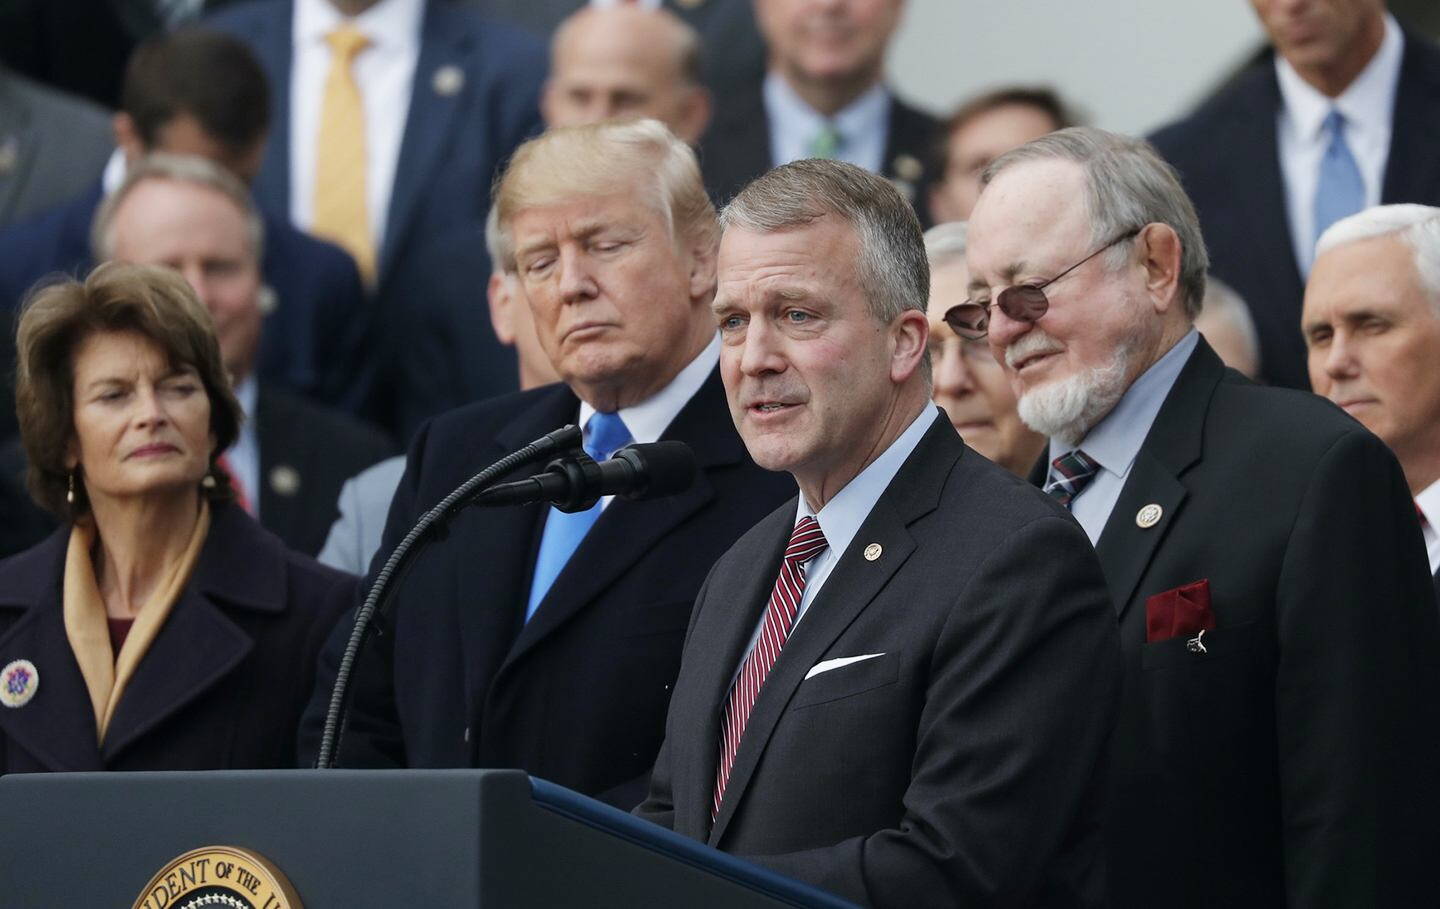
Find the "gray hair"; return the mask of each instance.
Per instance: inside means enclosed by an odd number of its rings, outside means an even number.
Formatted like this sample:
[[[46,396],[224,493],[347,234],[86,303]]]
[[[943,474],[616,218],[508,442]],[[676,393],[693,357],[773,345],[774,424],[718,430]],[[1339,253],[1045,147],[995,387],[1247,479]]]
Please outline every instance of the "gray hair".
[[[1316,257],[1336,247],[1368,239],[1395,234],[1411,248],[1415,267],[1423,287],[1430,297],[1433,305],[1440,311],[1440,208],[1416,204],[1391,204],[1372,207],[1333,223],[1319,238],[1316,248]]]
[[[212,189],[229,199],[241,212],[245,220],[249,247],[257,263],[263,258],[264,240],[263,220],[250,192],[240,180],[223,167],[206,158],[155,152],[147,155],[128,169],[122,183],[104,199],[93,220],[90,239],[95,261],[108,261],[114,257],[114,221],[120,205],[139,184],[148,180],[159,179],[188,183]]]
[[[1250,360],[1258,368],[1261,363],[1261,352],[1258,332],[1248,304],[1233,287],[1214,276],[1208,276],[1204,299],[1204,318],[1213,322],[1228,322],[1241,337]]]
[[[705,243],[712,249],[718,244],[719,232],[715,211],[704,186],[695,152],[656,119],[639,119],[554,128],[519,146],[494,188],[492,205],[497,211],[497,251],[505,271],[515,271],[512,225],[515,215],[522,209],[569,200],[577,197],[628,191],[627,180],[650,196],[674,237]]]
[[[932,271],[957,261],[963,262],[967,250],[968,224],[962,220],[937,225],[926,231],[923,238],[929,265]]]
[[[876,320],[888,324],[908,308],[926,312],[930,272],[919,222],[910,206],[889,181],[852,164],[832,160],[804,159],[775,168],[747,185],[724,209],[719,219],[723,230],[737,228],[758,233],[776,232],[805,226],[830,214],[843,220],[855,230],[859,243],[858,276]]]
[[[1091,127],[1072,127],[1043,136],[999,156],[986,167],[981,176],[982,187],[1009,167],[1026,162],[1055,159],[1072,161],[1083,168],[1087,187],[1086,202],[1094,243],[1099,244],[1152,223],[1166,224],[1176,232],[1181,244],[1179,288],[1187,315],[1193,320],[1202,309],[1209,261],[1196,212],[1176,173],[1148,142]],[[1120,247],[1106,258],[1112,269],[1124,263],[1127,251]]]

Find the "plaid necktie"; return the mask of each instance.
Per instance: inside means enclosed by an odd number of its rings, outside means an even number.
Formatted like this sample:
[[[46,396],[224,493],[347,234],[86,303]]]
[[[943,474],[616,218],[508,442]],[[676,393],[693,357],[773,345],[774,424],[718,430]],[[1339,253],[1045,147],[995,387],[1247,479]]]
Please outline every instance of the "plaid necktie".
[[[1050,476],[1044,490],[1067,508],[1071,507],[1072,500],[1082,492],[1099,470],[1099,464],[1078,448],[1058,457],[1052,462]]]
[[[828,546],[817,519],[807,515],[794,526],[775,585],[768,603],[760,635],[745,660],[732,686],[722,719],[720,755],[712,805],[712,823],[718,814],[742,736],[759,692],[794,626],[806,584],[806,574],[802,566]]]

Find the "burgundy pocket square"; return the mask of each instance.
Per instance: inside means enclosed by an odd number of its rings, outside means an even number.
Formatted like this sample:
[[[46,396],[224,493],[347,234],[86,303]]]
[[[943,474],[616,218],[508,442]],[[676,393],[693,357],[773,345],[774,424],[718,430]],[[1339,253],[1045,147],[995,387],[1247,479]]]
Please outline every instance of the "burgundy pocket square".
[[[1153,643],[1177,637],[1195,635],[1204,630],[1214,630],[1215,620],[1211,608],[1209,584],[1207,578],[1153,595],[1146,599],[1146,642]]]

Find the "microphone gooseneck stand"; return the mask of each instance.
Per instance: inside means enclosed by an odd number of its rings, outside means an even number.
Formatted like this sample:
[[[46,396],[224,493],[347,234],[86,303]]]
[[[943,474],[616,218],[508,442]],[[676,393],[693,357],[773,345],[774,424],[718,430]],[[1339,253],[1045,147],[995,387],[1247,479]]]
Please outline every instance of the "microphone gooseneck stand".
[[[425,513],[394,550],[379,573],[357,615],[338,669],[327,712],[316,767],[322,769],[333,769],[337,758],[338,744],[347,723],[349,708],[349,683],[355,661],[376,612],[383,611],[392,578],[398,578],[412,561],[412,553],[418,553],[417,543],[430,531],[440,525],[455,511],[495,482],[500,477],[520,466],[580,447],[582,435],[578,427],[567,425],[540,438],[498,461],[468,480]]]

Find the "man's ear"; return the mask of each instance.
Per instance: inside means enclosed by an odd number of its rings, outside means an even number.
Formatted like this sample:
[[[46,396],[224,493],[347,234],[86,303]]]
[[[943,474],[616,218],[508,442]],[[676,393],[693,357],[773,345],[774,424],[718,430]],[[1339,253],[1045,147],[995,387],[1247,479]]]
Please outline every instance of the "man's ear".
[[[132,164],[145,155],[145,148],[135,123],[128,113],[122,111],[115,114],[112,120],[112,126],[116,144],[126,159],[127,164]]]
[[[1167,312],[1178,302],[1182,254],[1182,243],[1176,231],[1167,224],[1151,223],[1142,230],[1139,236],[1141,251],[1141,262],[1146,272],[1146,287],[1156,312]]]
[[[511,307],[515,305],[524,305],[524,301],[515,301],[502,271],[496,270],[491,273],[487,287],[487,300],[492,326],[498,341],[507,346],[513,346],[516,338]]]
[[[893,322],[890,329],[893,341],[891,360],[891,379],[897,386],[908,380],[920,366],[927,348],[929,335],[929,320],[924,312],[916,309],[905,309]]]
[[[708,239],[688,240],[689,284],[690,299],[694,302],[708,306],[715,292],[717,278],[716,271],[717,264],[718,244]]]
[[[675,135],[693,147],[697,145],[708,127],[713,111],[713,102],[708,90],[700,86],[694,86],[685,91],[674,127]]]

